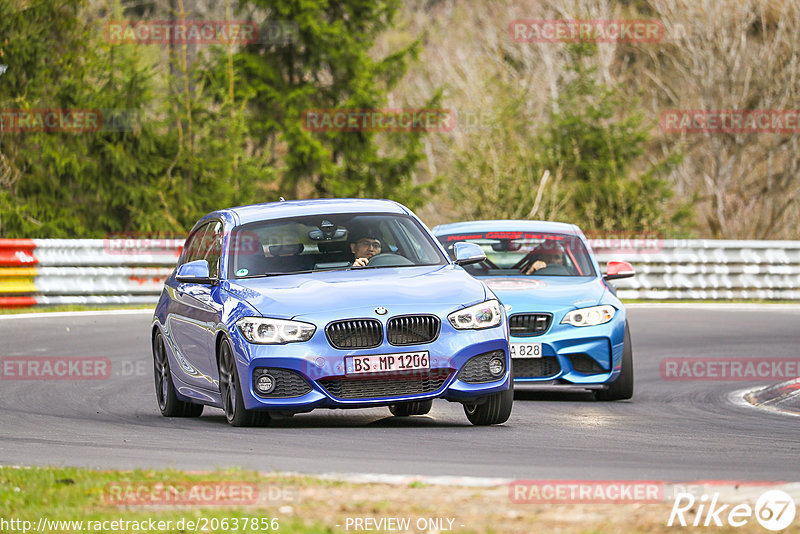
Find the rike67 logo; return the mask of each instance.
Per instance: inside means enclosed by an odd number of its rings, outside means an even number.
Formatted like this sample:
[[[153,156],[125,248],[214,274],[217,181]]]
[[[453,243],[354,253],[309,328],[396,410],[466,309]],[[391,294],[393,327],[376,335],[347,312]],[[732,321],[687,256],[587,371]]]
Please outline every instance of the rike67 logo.
[[[678,525],[684,527],[688,526],[721,527],[726,525],[732,527],[741,527],[747,524],[754,518],[762,527],[771,531],[781,531],[792,525],[796,514],[796,506],[792,496],[781,490],[773,489],[765,492],[759,496],[754,507],[746,503],[734,504],[724,504],[720,502],[720,493],[716,492],[711,495],[703,493],[699,498],[690,493],[677,493],[668,521],[667,526]],[[688,516],[694,514],[693,521]]]

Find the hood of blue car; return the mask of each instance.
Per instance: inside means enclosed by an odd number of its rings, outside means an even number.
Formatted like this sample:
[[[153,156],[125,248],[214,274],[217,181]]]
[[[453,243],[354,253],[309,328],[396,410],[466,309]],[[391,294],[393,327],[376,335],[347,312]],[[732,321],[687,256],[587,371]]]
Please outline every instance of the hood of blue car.
[[[377,307],[386,307],[392,316],[399,313],[441,313],[485,300],[486,292],[482,283],[457,266],[428,266],[345,270],[233,280],[229,281],[228,292],[246,301],[263,315],[278,318],[309,317],[362,315],[368,311],[372,312]]]
[[[519,277],[481,277],[480,279],[495,293],[502,303],[511,306],[511,313],[527,311],[537,311],[556,312],[561,310],[592,306],[599,303],[606,289],[601,279],[597,278],[569,277]]]

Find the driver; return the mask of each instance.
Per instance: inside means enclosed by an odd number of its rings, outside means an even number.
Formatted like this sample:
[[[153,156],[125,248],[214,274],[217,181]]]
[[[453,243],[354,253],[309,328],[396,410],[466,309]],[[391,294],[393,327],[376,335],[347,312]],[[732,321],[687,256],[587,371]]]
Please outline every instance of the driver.
[[[532,274],[549,266],[554,266],[559,265],[564,266],[566,262],[564,251],[561,245],[551,242],[547,242],[543,245],[540,245],[535,252],[538,252],[533,256],[537,259],[524,271],[524,274]]]
[[[362,267],[366,266],[371,258],[376,255],[381,253],[382,249],[382,244],[380,238],[376,232],[369,230],[364,230],[357,233],[355,231],[350,239],[350,247],[355,259],[352,265],[354,267]]]

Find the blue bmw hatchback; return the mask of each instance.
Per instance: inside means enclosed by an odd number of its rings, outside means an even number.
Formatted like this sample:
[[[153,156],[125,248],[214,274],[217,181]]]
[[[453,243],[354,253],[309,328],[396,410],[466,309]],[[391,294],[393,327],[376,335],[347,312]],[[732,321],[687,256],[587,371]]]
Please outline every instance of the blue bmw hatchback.
[[[174,272],[167,279],[153,318],[152,331],[156,395],[163,416],[199,417],[205,406],[221,407],[232,426],[266,425],[272,412],[289,415],[319,408],[354,408],[388,406],[395,417],[427,414],[435,397],[461,403],[470,422],[477,425],[498,424],[508,420],[513,401],[505,310],[484,283],[469,275],[462,267],[486,259],[479,245],[464,243],[453,248],[453,261],[412,211],[390,200],[327,199],[269,203],[215,211],[197,222],[188,237]]]
[[[577,226],[563,223],[518,220],[464,222],[437,226],[432,230],[450,255],[460,243],[478,244],[485,252],[487,260],[465,267],[468,271],[491,288],[508,311],[513,380],[515,384],[553,388],[574,387],[592,389],[597,400],[618,400],[632,398],[634,384],[632,343],[624,305],[616,296],[611,280],[634,276],[633,267],[627,262],[610,261],[603,275],[585,237]]]

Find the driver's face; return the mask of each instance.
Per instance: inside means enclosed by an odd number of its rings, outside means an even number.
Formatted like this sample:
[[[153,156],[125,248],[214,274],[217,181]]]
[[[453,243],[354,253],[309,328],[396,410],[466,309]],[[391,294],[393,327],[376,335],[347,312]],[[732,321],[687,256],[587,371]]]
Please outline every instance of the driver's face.
[[[381,244],[379,240],[366,238],[361,238],[357,243],[351,243],[351,250],[356,258],[361,258],[363,257],[370,258],[375,255],[381,253]]]

